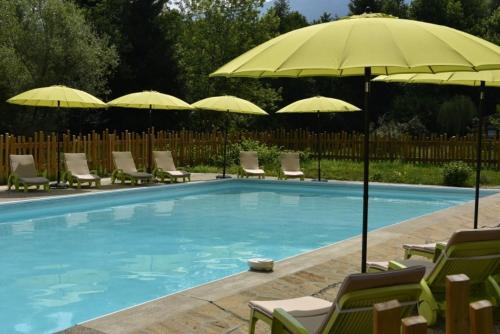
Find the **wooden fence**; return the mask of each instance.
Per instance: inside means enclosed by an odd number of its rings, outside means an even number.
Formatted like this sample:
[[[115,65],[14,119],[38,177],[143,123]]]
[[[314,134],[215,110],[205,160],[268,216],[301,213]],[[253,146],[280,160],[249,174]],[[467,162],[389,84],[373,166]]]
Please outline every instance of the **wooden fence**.
[[[450,138],[444,135],[432,135],[428,137],[371,137],[370,159],[380,161],[399,160],[412,163],[439,164],[451,161],[461,160],[472,164],[476,158],[476,138],[472,136]],[[95,132],[85,135],[74,135],[69,133],[63,134],[62,147],[63,152],[86,152],[91,169],[99,170],[102,174],[109,173],[112,169],[111,151],[127,150],[132,152],[138,166],[145,166],[147,159],[150,142],[146,133],[132,133],[127,131],[120,133],[106,131],[102,133]],[[216,155],[221,155],[223,147],[223,134],[219,132],[200,133],[189,131],[168,132],[159,130],[152,135],[151,144],[154,149],[170,149],[179,166],[206,164]],[[9,171],[9,154],[33,154],[39,169],[47,171],[51,177],[55,175],[57,161],[57,134],[46,134],[39,132],[30,137],[7,134],[0,135],[0,180],[5,181]],[[284,149],[314,152],[316,140],[315,133],[302,130],[276,130],[263,132],[240,132],[230,135],[230,142],[237,142],[247,137],[271,145],[275,145]],[[361,160],[363,155],[363,134],[344,133],[321,133],[322,156],[327,159]],[[494,169],[500,167],[500,139],[485,139],[482,153],[484,165]]]

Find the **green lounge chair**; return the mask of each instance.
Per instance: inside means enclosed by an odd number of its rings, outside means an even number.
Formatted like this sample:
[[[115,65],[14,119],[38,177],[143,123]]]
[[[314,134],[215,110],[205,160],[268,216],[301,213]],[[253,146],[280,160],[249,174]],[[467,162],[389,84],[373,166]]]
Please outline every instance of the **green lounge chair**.
[[[126,180],[130,180],[132,185],[136,185],[140,182],[142,183],[147,182],[151,182],[153,178],[152,174],[140,171],[138,171],[135,165],[131,152],[128,151],[124,152],[112,152],[115,169],[112,174],[111,179],[113,185],[117,179],[121,181],[122,185]]]
[[[240,151],[240,167],[238,173],[238,177],[242,177],[257,176],[260,180],[260,178],[265,179],[265,173],[263,169],[259,165],[257,152],[253,151]]]
[[[178,178],[182,178],[184,183],[187,180],[191,182],[190,173],[183,171],[177,170],[172,157],[171,151],[153,151],[153,153],[155,168],[153,171],[153,175],[155,178],[159,178],[161,182],[164,182],[165,178],[168,177],[171,183],[176,182]]]
[[[427,319],[430,326],[436,322],[438,316],[445,311],[445,287],[447,275],[464,274],[469,277],[471,286],[471,301],[486,299],[497,305],[500,298],[500,287],[495,277],[500,269],[500,228],[491,229],[465,230],[455,232],[445,246],[435,263],[429,261],[407,260],[383,262],[369,262],[368,267],[372,270],[385,270],[398,269],[417,264],[425,265],[427,269],[426,277],[422,281],[422,294],[420,298],[419,313]]]
[[[23,187],[25,192],[27,192],[30,186],[35,186],[37,190],[42,186],[45,191],[49,191],[49,180],[44,176],[40,176],[36,169],[34,159],[32,155],[9,155],[11,172],[8,178],[8,189],[9,191],[13,185],[16,191],[21,187]]]
[[[68,182],[71,187],[76,183],[79,190],[81,187],[82,183],[88,183],[91,187],[93,182],[98,189],[101,183],[101,179],[96,173],[92,173],[89,169],[85,153],[64,153],[64,157],[66,169],[63,178]]]
[[[385,272],[349,275],[345,278],[333,303],[314,297],[304,297],[286,300],[268,301],[251,301],[249,305],[251,309],[249,334],[254,334],[256,321],[261,320],[271,325],[274,333],[297,333],[304,334],[308,333],[327,334],[339,333],[348,334],[372,334],[372,317],[374,304],[396,299],[403,305],[402,318],[416,311],[419,296],[421,292],[420,282],[426,269],[421,266]]]
[[[298,178],[301,180],[304,180],[304,174],[300,167],[300,161],[299,154],[294,152],[287,152],[285,153],[281,153],[280,158],[281,165],[281,169],[278,177],[279,179]]]

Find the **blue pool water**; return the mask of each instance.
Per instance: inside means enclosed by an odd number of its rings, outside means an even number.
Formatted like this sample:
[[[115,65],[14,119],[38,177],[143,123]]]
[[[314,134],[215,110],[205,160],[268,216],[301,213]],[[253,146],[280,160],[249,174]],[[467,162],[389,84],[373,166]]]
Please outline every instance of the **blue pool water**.
[[[210,183],[160,187],[26,202],[0,206],[0,333],[44,333],[56,331],[98,316],[246,270],[246,259],[254,257],[285,258],[357,235],[361,230],[362,189],[360,185],[265,182],[230,180]],[[473,198],[473,191],[407,187],[372,186],[370,196],[370,226],[371,230],[462,203]]]

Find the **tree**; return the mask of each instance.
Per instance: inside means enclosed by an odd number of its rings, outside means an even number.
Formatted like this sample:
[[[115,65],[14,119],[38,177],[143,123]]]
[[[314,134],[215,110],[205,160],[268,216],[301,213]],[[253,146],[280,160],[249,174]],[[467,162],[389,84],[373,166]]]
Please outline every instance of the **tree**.
[[[279,20],[278,32],[281,34],[300,28],[307,26],[308,24],[306,17],[300,13],[296,11],[291,11],[290,6],[288,0],[276,0],[273,5],[269,10],[269,14],[276,16]]]
[[[349,7],[350,15],[357,15],[365,13],[368,9],[371,12],[380,12],[381,10],[381,1],[379,0],[351,0],[348,6]]]
[[[277,32],[278,22],[276,18],[270,15],[260,15],[260,10],[263,4],[263,0],[240,1],[234,0],[217,0],[213,1],[201,0],[187,0],[177,3],[183,18],[183,24],[176,47],[176,58],[181,70],[188,101],[195,101],[208,96],[224,94],[229,94],[248,99],[266,109],[272,108],[280,98],[279,91],[270,87],[264,80],[243,79],[209,78],[209,74],[221,66],[244,52],[274,36]],[[220,114],[194,113],[196,128],[206,130],[210,127],[220,125]],[[210,124],[206,124],[205,120],[209,120]]]
[[[106,38],[98,37],[86,20],[81,10],[72,3],[55,0],[40,0],[35,2],[28,0],[0,0],[0,20],[2,29],[0,29],[0,97],[3,101],[11,96],[32,88],[57,84],[62,84],[84,90],[103,97],[108,91],[108,78],[117,64],[117,54]],[[53,130],[54,112],[45,112],[41,110],[19,112],[19,107],[5,106],[1,109],[4,114],[0,116],[11,123],[2,122],[3,127],[2,131],[13,131],[17,134],[22,133],[31,133],[35,130]]]
[[[444,102],[441,106],[438,113],[437,120],[443,131],[452,135],[462,135],[470,131],[473,119],[477,114],[475,106],[471,99],[466,96],[454,96],[454,97]]]

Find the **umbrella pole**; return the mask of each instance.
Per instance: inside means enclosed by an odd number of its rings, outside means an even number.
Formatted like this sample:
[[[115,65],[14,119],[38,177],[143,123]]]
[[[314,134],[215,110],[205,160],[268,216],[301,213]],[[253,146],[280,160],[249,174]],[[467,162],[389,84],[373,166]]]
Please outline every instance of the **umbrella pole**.
[[[60,142],[62,138],[60,132],[61,124],[60,105],[60,101],[58,101],[57,104],[57,130],[56,134],[57,148],[57,169],[56,182],[50,184],[50,187],[53,188],[59,189],[63,189],[67,187],[66,183],[62,183],[61,180],[61,173],[60,166],[61,162],[60,158],[61,152],[61,146]]]
[[[364,171],[363,194],[363,215],[362,238],[362,255],[361,272],[366,273],[367,251],[368,218],[369,180],[369,101],[370,91],[371,67],[365,67],[364,75],[365,79],[364,113]]]
[[[320,137],[320,114],[318,110],[317,113],[317,127],[316,131],[317,151],[317,180],[320,181],[321,181],[321,156]]]
[[[147,172],[151,173],[152,159],[152,113],[152,105],[149,105],[149,121],[148,146],[147,165]]]
[[[474,220],[474,229],[478,229],[478,217],[479,205],[480,183],[481,166],[482,154],[482,138],[483,134],[482,130],[483,126],[483,105],[485,90],[485,81],[481,81],[480,90],[480,97],[478,109],[478,115],[479,119],[478,130],[477,153],[476,177],[475,192]]]
[[[221,178],[226,178],[226,173],[227,155],[227,147],[228,129],[228,111],[226,114],[225,120],[224,139],[224,143],[223,162],[223,177]]]

